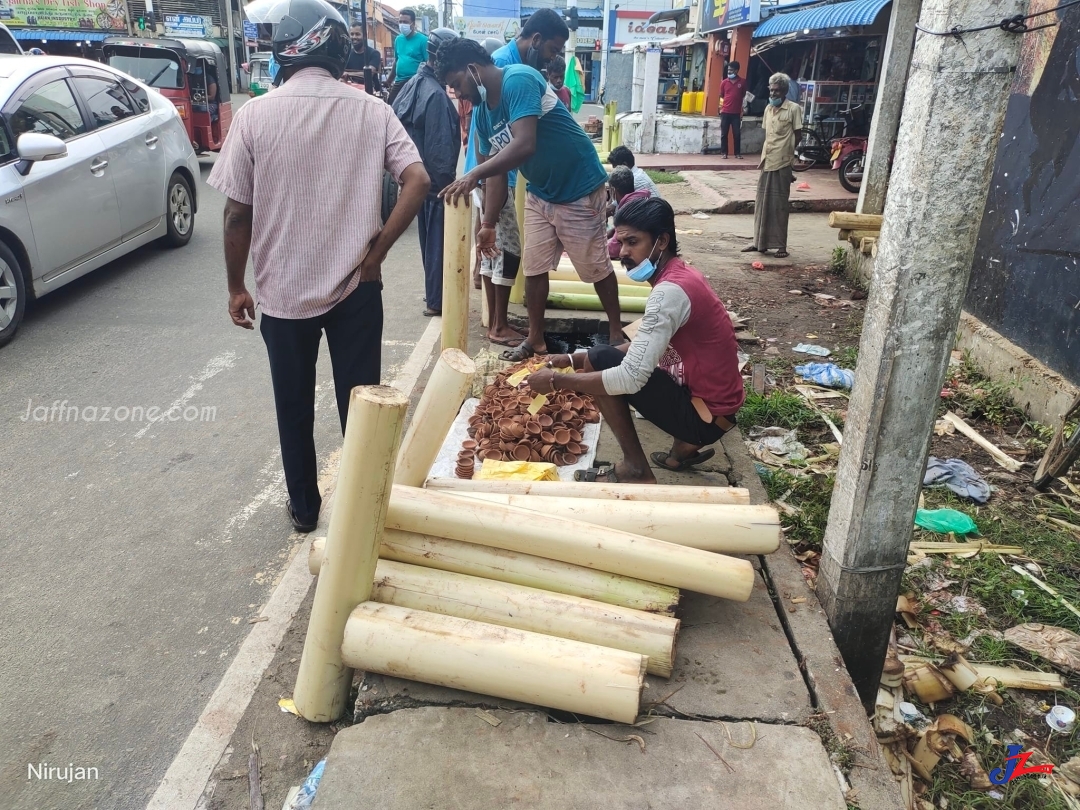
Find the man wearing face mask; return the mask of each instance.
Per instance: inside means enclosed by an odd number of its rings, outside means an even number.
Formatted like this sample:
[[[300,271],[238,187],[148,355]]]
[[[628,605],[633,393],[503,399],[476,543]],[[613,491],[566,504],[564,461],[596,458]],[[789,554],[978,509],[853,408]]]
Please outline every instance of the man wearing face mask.
[[[765,140],[759,165],[760,173],[755,204],[754,243],[741,252],[767,252],[770,248],[777,247],[776,258],[786,258],[789,254],[787,250],[790,187],[793,181],[792,163],[803,121],[801,107],[787,98],[791,80],[786,74],[778,73],[769,78],[769,101],[763,116]]]
[[[420,65],[427,61],[427,36],[416,30],[416,15],[414,10],[406,8],[399,13],[399,34],[394,43],[395,58],[389,77],[391,87],[388,103],[392,104],[398,93],[407,81],[415,75]]]
[[[478,43],[463,39],[440,47],[435,70],[440,81],[473,101],[480,164],[442,191],[442,197],[456,202],[486,180],[483,222],[477,236],[477,248],[486,255],[496,255],[496,223],[507,194],[506,173],[519,167],[528,180],[523,268],[530,334],[512,351],[503,353],[503,358],[512,362],[548,352],[543,336],[549,276],[565,250],[580,279],[592,284],[608,318],[611,342],[622,340],[618,288],[605,242],[606,175],[591,141],[537,71],[522,64],[499,69]]]
[[[747,91],[745,80],[739,76],[740,63],[736,61],[731,61],[728,66],[726,79],[722,82],[720,91],[723,102],[720,118],[721,134],[721,156],[726,158],[728,154],[728,133],[731,132],[734,144],[734,157],[741,160],[741,119],[744,99]]]
[[[620,260],[632,278],[652,285],[638,332],[630,343],[597,346],[579,354],[551,356],[547,367],[530,375],[526,381],[533,392],[546,394],[560,388],[592,394],[618,442],[624,458],[619,463],[576,473],[576,481],[657,483],[636,431],[629,406],[674,438],[670,451],[652,453],[651,463],[678,472],[708,460],[716,453],[710,446],[732,427],[745,396],[734,332],[729,315],[703,275],[679,258],[673,208],[663,199],[651,198],[632,202],[620,208],[615,217],[615,232],[620,244]],[[566,374],[554,369],[571,367],[578,373]]]

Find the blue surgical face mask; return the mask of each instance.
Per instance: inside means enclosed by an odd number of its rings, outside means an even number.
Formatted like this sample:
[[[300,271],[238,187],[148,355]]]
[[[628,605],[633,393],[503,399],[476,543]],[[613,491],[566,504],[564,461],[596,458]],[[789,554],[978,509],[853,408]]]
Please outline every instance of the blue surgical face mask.
[[[644,282],[651,278],[655,273],[657,269],[651,257],[652,249],[649,256],[642,262],[627,273],[628,277],[635,282]],[[653,244],[653,250],[655,250],[658,240]]]
[[[785,99],[783,98],[769,98],[769,104],[775,107],[778,107],[782,105]]]
[[[399,24],[399,33],[407,37],[411,32],[411,24]]]
[[[729,79],[733,79],[738,75],[734,72],[729,72],[728,71],[727,76]]]
[[[276,82],[280,67],[275,58],[271,54],[268,64],[268,72],[272,82]]]
[[[482,103],[486,104],[487,100],[487,91],[479,77],[478,73],[474,70],[470,69],[470,76],[474,79],[481,102]]]

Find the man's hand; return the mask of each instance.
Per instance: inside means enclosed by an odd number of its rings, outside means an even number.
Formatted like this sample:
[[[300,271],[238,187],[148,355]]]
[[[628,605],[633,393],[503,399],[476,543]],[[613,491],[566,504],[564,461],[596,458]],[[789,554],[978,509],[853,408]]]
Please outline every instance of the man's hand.
[[[554,392],[553,379],[558,372],[553,369],[547,368],[543,368],[527,377],[525,381],[531,390],[539,394],[548,394]]]
[[[572,357],[568,354],[561,354],[559,355],[553,355],[549,356],[548,365],[553,368],[573,368],[573,362]]]
[[[488,226],[483,226],[477,231],[476,243],[476,247],[478,254],[488,258],[496,258],[501,252],[496,246],[496,233],[495,228]]]
[[[381,251],[378,244],[380,234],[375,236],[369,244],[369,249],[361,263],[360,268],[360,282],[382,282],[381,267],[386,254]]]
[[[233,324],[249,330],[253,329],[253,324],[255,317],[255,304],[249,292],[245,288],[237,292],[231,292],[229,299],[229,313]]]
[[[452,202],[456,208],[459,198],[468,196],[479,185],[479,181],[474,177],[472,172],[470,172],[446,186],[438,195],[440,199],[448,200]]]

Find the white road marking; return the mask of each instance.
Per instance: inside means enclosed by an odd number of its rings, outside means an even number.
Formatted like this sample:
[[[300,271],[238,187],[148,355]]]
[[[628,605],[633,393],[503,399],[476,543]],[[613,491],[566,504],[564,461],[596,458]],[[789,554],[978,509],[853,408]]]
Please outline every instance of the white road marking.
[[[194,381],[182,395],[172,403],[163,413],[181,412],[187,404],[203,387],[203,383],[225,370],[234,366],[236,359],[236,354],[232,351],[226,351],[210,360],[201,372],[195,376]],[[159,419],[149,422],[134,435],[134,439],[139,439],[156,424],[165,418],[164,413]]]
[[[198,807],[208,782],[294,616],[307,593],[312,579],[307,563],[307,537],[293,534],[298,541],[291,550],[291,558],[260,615],[268,619],[253,626],[147,806],[145,810],[194,810]],[[441,335],[441,320],[437,316],[431,320],[406,362],[390,384],[410,396],[428,362],[432,350]],[[265,486],[246,507],[227,524],[226,532],[244,525],[257,508],[275,496],[264,494],[272,487],[281,488],[280,481]],[[340,452],[339,448],[327,459],[319,479],[320,489],[327,494],[328,505],[332,505],[332,487],[336,480]],[[324,509],[320,522],[323,537],[331,509]]]

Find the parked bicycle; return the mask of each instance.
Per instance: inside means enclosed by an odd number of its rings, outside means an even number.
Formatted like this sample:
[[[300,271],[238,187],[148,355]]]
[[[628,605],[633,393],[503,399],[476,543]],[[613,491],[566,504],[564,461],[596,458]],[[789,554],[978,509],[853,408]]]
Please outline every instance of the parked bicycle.
[[[853,113],[863,105],[858,105],[850,110],[841,112],[837,117],[830,117],[820,114],[815,116],[811,127],[804,126],[800,140],[795,149],[795,157],[792,168],[796,171],[804,171],[818,164],[831,166],[832,160],[831,143],[833,139],[847,137],[854,134]],[[835,129],[837,124],[842,125],[838,134]],[[826,132],[826,124],[831,125]]]

